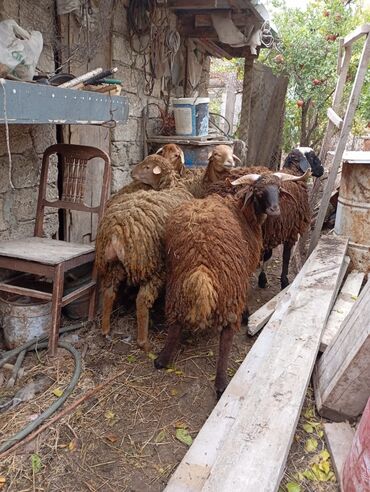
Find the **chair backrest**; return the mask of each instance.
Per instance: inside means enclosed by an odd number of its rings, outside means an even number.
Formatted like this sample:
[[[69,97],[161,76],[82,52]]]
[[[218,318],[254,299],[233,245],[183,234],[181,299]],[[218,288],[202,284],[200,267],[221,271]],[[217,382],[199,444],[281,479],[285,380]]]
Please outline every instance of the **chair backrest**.
[[[43,234],[44,213],[45,207],[50,207],[60,209],[80,211],[98,214],[98,222],[103,214],[109,196],[111,176],[111,172],[110,159],[106,152],[94,147],[81,145],[67,144],[55,144],[46,149],[43,156],[37,207],[37,211],[34,235],[41,238]],[[100,197],[100,202],[97,206],[91,207],[84,203],[86,190],[86,176],[88,161],[95,158],[101,158],[104,162],[104,168],[102,182],[102,187]],[[46,196],[50,156],[57,153],[60,157],[60,164],[59,171],[61,174],[62,192],[58,200],[52,201],[48,201]],[[88,165],[94,165],[92,162]]]

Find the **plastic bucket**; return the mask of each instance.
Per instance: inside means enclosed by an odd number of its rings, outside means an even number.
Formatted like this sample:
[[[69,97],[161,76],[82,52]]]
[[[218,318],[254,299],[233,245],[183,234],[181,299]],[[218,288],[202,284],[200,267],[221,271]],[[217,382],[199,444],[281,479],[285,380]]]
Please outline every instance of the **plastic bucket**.
[[[175,119],[176,134],[182,136],[204,136],[208,135],[209,115],[209,98],[178,98],[173,100],[173,107]]]

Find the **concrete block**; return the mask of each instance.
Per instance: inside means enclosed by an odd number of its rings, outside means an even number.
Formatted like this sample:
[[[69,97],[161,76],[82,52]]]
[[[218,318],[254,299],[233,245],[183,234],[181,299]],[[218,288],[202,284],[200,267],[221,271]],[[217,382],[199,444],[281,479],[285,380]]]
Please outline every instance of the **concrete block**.
[[[33,147],[33,143],[31,135],[31,126],[27,125],[9,125],[9,142],[11,154],[15,153],[20,154]],[[0,156],[7,156],[8,154],[6,139],[5,125],[1,125],[0,130]]]
[[[111,189],[112,193],[116,193],[118,191],[125,185],[132,181],[131,179],[130,172],[129,168],[120,168],[116,167],[112,169],[112,180]]]
[[[17,155],[16,154],[12,156],[12,180],[14,185],[16,189],[23,188],[27,188],[39,185],[41,166],[41,160],[40,158],[33,149],[27,149],[23,154]]]
[[[34,219],[36,214],[36,210],[38,191],[38,187],[33,187],[31,188],[26,188],[14,191],[10,200],[12,203],[12,207],[10,212],[14,217],[18,221],[24,221]]]
[[[122,142],[137,141],[140,128],[142,123],[140,119],[132,117],[131,116],[126,124],[118,124],[112,131],[112,140],[115,142]]]

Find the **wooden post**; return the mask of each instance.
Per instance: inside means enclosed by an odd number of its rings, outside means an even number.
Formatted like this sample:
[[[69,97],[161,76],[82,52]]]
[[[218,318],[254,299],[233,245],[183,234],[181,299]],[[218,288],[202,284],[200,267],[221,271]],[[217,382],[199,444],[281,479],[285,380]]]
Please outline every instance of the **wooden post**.
[[[244,71],[243,88],[242,101],[239,130],[239,139],[244,141],[248,147],[248,139],[250,119],[251,107],[252,79],[253,81],[253,65],[254,59],[250,57],[245,57]]]

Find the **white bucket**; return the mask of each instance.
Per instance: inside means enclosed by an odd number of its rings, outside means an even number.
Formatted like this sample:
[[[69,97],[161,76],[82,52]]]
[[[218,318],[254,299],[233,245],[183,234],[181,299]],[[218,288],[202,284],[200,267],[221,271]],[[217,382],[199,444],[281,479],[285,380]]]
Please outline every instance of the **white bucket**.
[[[198,98],[178,98],[173,100],[173,105],[175,121],[176,134],[180,136],[201,136],[208,135],[209,113],[209,98],[200,97]]]

